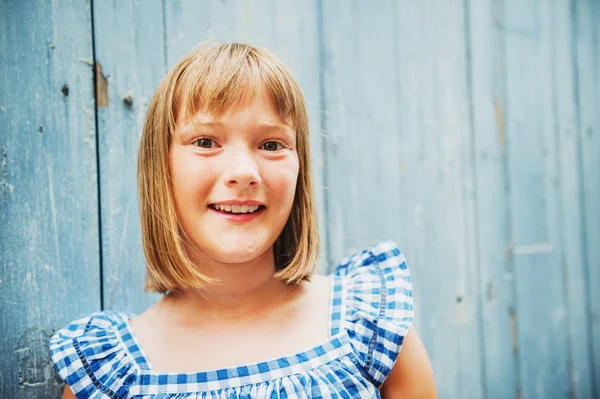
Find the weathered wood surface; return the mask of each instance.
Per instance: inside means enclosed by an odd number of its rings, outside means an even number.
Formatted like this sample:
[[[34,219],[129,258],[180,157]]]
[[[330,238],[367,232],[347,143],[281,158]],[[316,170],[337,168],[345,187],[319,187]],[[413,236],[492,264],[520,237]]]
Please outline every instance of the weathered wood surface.
[[[581,205],[583,197],[580,137],[578,123],[578,109],[577,90],[578,84],[576,70],[578,61],[573,46],[576,39],[576,18],[571,13],[572,2],[565,0],[553,2],[548,9],[551,14],[548,23],[554,29],[549,29],[546,38],[552,54],[550,62],[554,89],[551,114],[554,127],[554,143],[557,150],[557,181],[559,239],[556,250],[561,253],[560,260],[563,268],[564,288],[566,292],[564,315],[558,328],[565,329],[567,334],[568,376],[570,397],[586,397],[595,392],[594,381],[594,364],[592,358],[591,331],[588,318],[590,314],[588,268],[594,268],[593,264],[587,263],[584,248],[585,233],[584,209]],[[600,147],[597,146],[597,156],[600,157]],[[600,19],[596,19],[596,23],[600,25]],[[600,171],[599,163],[596,171]],[[595,268],[600,266],[597,262]]]
[[[166,72],[164,59],[162,5],[160,0],[142,2],[126,1],[115,2],[93,1],[95,58],[100,72],[96,74],[98,93],[98,137],[100,181],[99,187],[102,239],[103,305],[104,309],[125,310],[137,313],[143,311],[156,297],[143,293],[145,270],[145,263],[142,246],[137,187],[137,153],[146,110],[156,85]]]
[[[54,331],[73,319],[100,309],[100,298],[95,124],[92,67],[92,44],[90,4],[82,1],[38,2],[2,1],[0,5],[0,297],[2,315],[0,321],[0,398],[36,398],[59,397],[62,385],[55,375],[48,351],[48,339]]]
[[[505,98],[503,79],[505,72],[502,34],[497,20],[501,10],[496,2],[473,0],[468,3],[469,10],[470,56],[471,111],[473,138],[473,166],[475,174],[479,279],[481,302],[480,321],[481,333],[484,338],[483,355],[485,392],[489,398],[504,398],[515,397],[518,382],[517,369],[518,342],[516,320],[516,308],[514,295],[513,274],[508,255],[509,225],[509,208],[506,202],[508,183],[505,168],[505,122],[504,118]]]
[[[577,107],[576,129],[577,145],[577,163],[580,169],[578,176],[579,186],[580,221],[582,241],[576,244],[583,249],[582,261],[587,265],[585,280],[586,285],[582,290],[588,292],[588,312],[585,320],[580,320],[581,324],[575,327],[580,330],[591,329],[591,350],[588,354],[587,361],[591,368],[596,397],[600,396],[600,33],[600,0],[585,0],[572,3],[571,11],[572,31],[572,49],[571,58],[576,84],[576,96],[575,100]]]
[[[483,327],[487,397],[511,397],[517,392],[523,397],[595,397],[594,378],[594,359],[590,352],[589,283],[588,272],[599,269],[600,264],[587,261],[583,252],[585,211],[581,205],[581,175],[577,115],[580,104],[576,97],[579,77],[574,71],[579,61],[573,57],[574,32],[578,29],[569,2],[471,2],[470,6],[471,37],[473,115],[475,138],[480,267],[483,298]],[[590,68],[585,79],[593,77]]]
[[[552,27],[552,7],[547,3],[509,1],[505,3],[503,14],[498,18],[502,29],[505,51],[503,80],[505,97],[505,167],[508,184],[506,197],[509,231],[508,250],[510,268],[515,290],[515,327],[518,339],[517,353],[519,377],[518,391],[524,397],[547,397],[564,398],[569,396],[568,349],[568,332],[563,261],[559,238],[560,231],[558,201],[559,201],[555,113],[555,84],[552,67],[551,31]],[[524,12],[515,12],[517,5]]]
[[[52,373],[44,342],[52,331],[72,319],[103,307],[140,312],[156,298],[142,293],[144,269],[138,217],[135,162],[145,109],[157,83],[182,55],[199,42],[242,41],[272,49],[296,75],[305,94],[311,120],[314,178],[324,246],[321,271],[349,252],[388,237],[397,241],[406,255],[414,280],[417,327],[432,358],[440,397],[457,398],[595,398],[600,394],[600,132],[600,0],[343,1],[339,0],[291,1],[99,1],[90,2],[1,2],[0,7],[0,151],[0,299],[2,303],[0,354],[0,397],[57,397],[61,387]],[[97,133],[94,124],[93,53],[98,66]]]
[[[464,9],[460,2],[409,1],[399,2],[326,1],[323,5],[325,59],[323,64],[326,113],[329,233],[332,257],[338,258],[348,251],[388,237],[396,240],[405,253],[412,272],[417,313],[415,323],[431,355],[442,397],[483,397],[479,317],[479,288],[477,270],[474,190],[468,92]]]

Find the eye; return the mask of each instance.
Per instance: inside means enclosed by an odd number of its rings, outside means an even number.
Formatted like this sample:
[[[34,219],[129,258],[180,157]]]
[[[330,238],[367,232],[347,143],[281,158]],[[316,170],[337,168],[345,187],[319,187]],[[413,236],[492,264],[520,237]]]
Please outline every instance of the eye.
[[[281,149],[285,146],[279,142],[275,141],[268,141],[264,143],[261,146],[264,150],[273,152]]]
[[[216,147],[216,143],[212,139],[208,138],[201,138],[199,139],[198,139],[194,142],[196,146],[200,148],[204,148],[208,149]]]

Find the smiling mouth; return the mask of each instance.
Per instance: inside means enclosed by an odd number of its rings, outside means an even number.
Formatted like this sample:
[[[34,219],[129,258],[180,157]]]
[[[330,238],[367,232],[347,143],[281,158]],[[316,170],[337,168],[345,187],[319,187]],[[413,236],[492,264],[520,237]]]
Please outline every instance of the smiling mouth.
[[[231,214],[251,214],[259,212],[267,208],[263,205],[225,205],[209,204],[208,206],[212,209],[222,213]]]

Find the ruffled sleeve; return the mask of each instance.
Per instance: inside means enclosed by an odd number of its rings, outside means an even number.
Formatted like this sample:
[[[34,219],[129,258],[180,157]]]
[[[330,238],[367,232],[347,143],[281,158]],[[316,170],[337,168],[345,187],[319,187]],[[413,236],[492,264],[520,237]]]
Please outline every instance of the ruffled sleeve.
[[[371,248],[355,254],[342,261],[334,273],[342,277],[343,297],[343,322],[353,348],[362,369],[376,386],[380,386],[391,371],[413,318],[413,301],[410,275],[403,256],[394,242],[386,241]]]
[[[56,333],[50,340],[50,352],[52,360],[59,375],[70,387],[77,398],[126,398],[130,387],[136,380],[136,368],[131,357],[117,334],[117,328],[129,319],[129,315],[125,313],[103,311],[91,315],[75,321]]]

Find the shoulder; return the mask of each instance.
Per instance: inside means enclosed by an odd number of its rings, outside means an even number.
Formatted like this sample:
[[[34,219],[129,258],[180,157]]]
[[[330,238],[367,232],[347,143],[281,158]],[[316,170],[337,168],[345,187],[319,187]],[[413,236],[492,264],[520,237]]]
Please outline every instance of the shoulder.
[[[68,384],[77,397],[88,397],[97,392],[112,393],[122,396],[127,387],[136,377],[131,375],[134,371],[134,365],[123,344],[118,329],[127,322],[132,315],[124,312],[103,311],[91,314],[70,323],[53,335],[49,342],[51,358],[58,373],[62,380]]]
[[[380,386],[391,371],[401,349],[404,339],[412,323],[414,313],[411,278],[406,262],[396,243],[389,241],[385,241],[364,250],[357,252],[341,261],[334,271],[337,280],[336,287],[341,298],[340,309],[340,327],[345,329],[362,368],[376,386]]]

